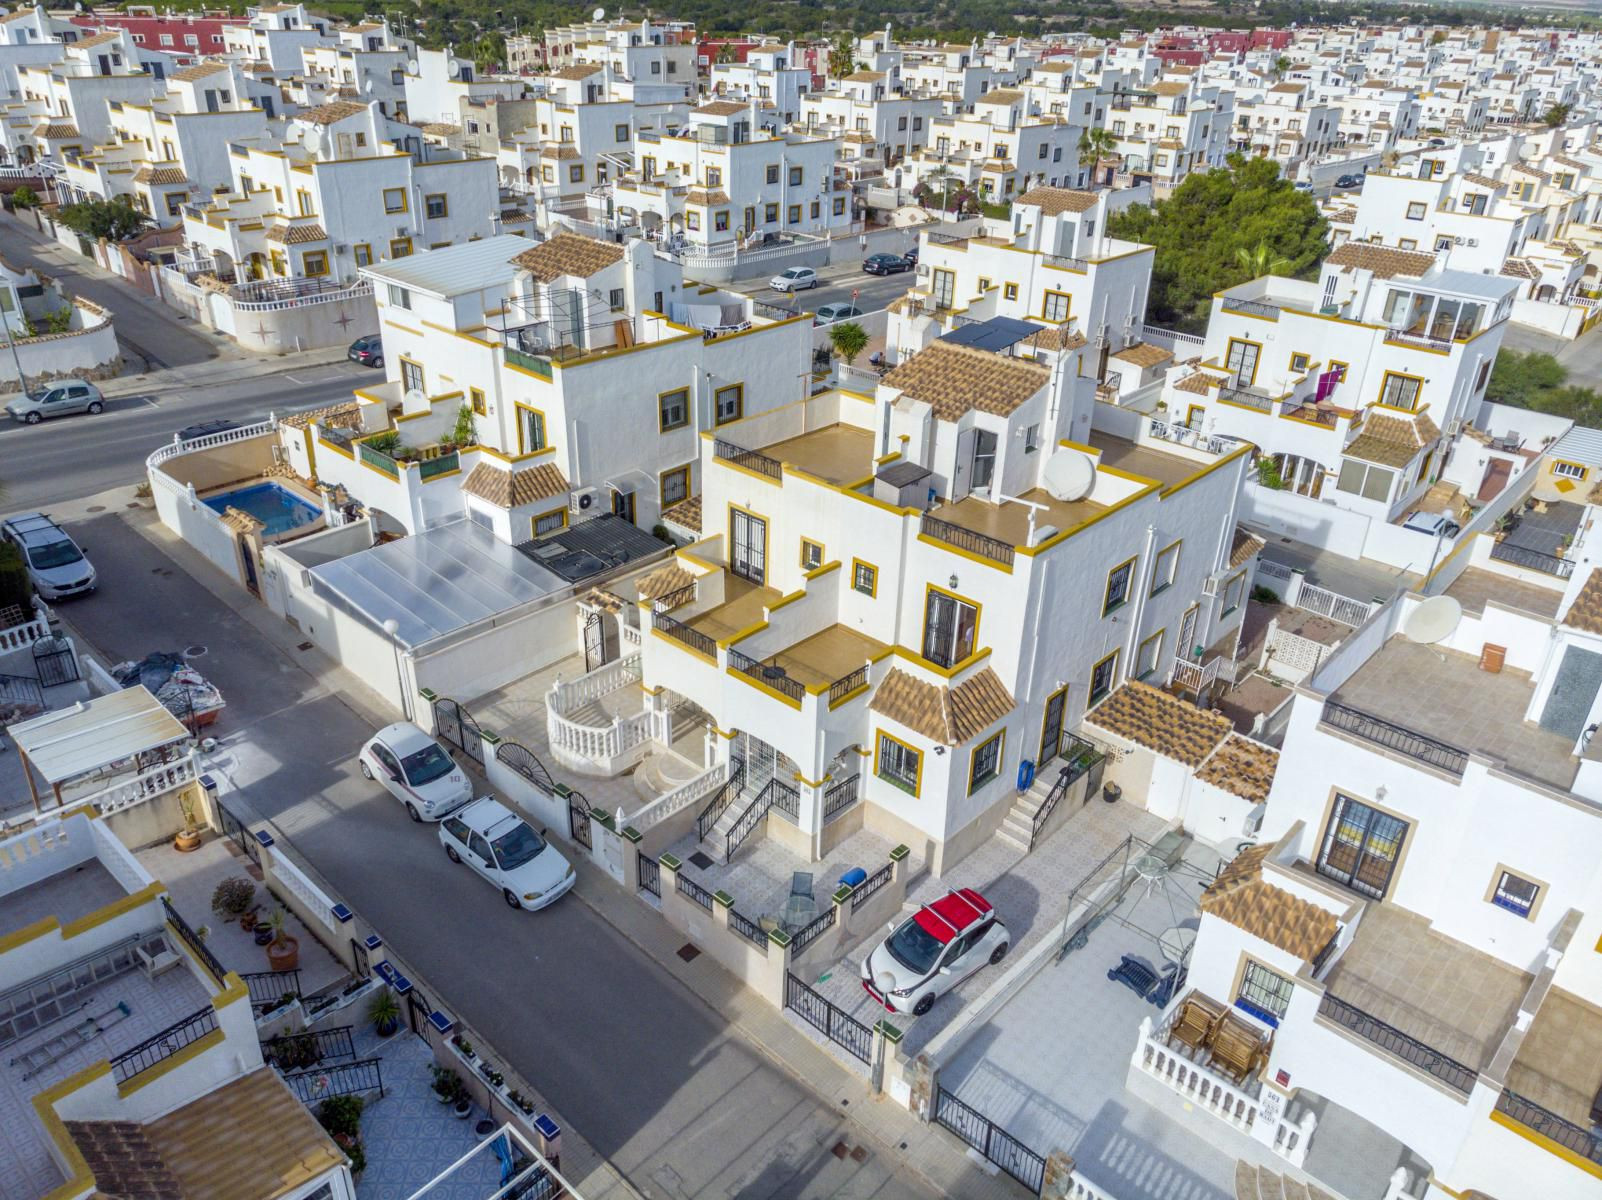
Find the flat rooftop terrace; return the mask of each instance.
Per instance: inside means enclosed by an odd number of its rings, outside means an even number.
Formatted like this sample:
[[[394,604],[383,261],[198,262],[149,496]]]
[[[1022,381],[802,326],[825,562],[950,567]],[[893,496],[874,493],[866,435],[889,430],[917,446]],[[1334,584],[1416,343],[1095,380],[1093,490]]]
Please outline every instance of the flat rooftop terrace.
[[[1180,483],[1205,469],[1210,464],[1192,458],[1168,453],[1145,446],[1139,446],[1129,440],[1099,431],[1092,431],[1088,444],[1101,451],[1100,465],[1156,481],[1167,487]]]
[[[1028,504],[996,503],[969,495],[954,503],[944,503],[929,512],[929,516],[1014,546],[1028,544],[1031,513],[1037,531],[1049,525],[1059,531],[1076,525],[1105,510],[1107,506],[1088,500],[1066,502],[1055,499],[1042,489],[1030,489],[1019,498],[1041,506],[1044,511],[1032,510]]]
[[[54,917],[64,926],[125,897],[127,892],[96,858],[91,858],[0,898],[0,938],[43,920]]]
[[[1483,568],[1472,567],[1463,571],[1444,592],[1457,599],[1466,613],[1477,615],[1484,613],[1488,600],[1547,619],[1556,619],[1563,596],[1562,582],[1554,578],[1554,587],[1549,588],[1511,578]]]
[[[1602,1009],[1566,991],[1554,989],[1544,998],[1507,1074],[1508,1087],[1585,1130],[1591,1127],[1590,1111],[1593,1099],[1602,1085]]]
[[[852,484],[874,474],[875,435],[869,430],[843,424],[833,424],[762,448],[760,452],[785,464],[838,486]]]

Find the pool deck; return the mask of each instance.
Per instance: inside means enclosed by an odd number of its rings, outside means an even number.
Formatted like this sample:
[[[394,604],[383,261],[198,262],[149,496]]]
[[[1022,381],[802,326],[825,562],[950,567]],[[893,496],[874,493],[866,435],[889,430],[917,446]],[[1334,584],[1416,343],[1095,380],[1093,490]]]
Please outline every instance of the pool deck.
[[[248,479],[234,481],[197,493],[197,498],[210,509],[220,515],[229,507],[239,506],[216,503],[244,492],[271,487],[285,494],[311,511],[312,516],[307,520],[275,530],[265,520],[261,537],[263,542],[270,544],[301,536],[324,528],[324,514],[322,497],[295,478],[283,476],[256,476]],[[238,509],[261,521],[261,516],[247,508]]]

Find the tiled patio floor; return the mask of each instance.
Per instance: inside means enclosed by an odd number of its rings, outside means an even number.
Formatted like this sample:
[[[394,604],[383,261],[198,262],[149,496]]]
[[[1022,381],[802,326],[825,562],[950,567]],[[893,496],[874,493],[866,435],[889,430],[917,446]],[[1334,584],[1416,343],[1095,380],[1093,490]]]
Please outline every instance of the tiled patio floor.
[[[63,925],[125,897],[127,892],[96,858],[92,858],[6,896],[0,906],[0,937],[47,918],[54,917]]]

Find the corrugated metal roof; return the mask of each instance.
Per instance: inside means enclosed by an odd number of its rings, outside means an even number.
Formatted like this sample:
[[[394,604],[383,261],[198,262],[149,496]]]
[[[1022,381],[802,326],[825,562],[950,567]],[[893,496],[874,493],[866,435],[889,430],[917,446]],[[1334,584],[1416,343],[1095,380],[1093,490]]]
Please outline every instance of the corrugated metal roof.
[[[1602,430],[1576,425],[1555,442],[1548,451],[1550,457],[1587,465],[1602,465]]]
[[[364,269],[364,273],[375,279],[442,297],[503,286],[511,282],[516,270],[510,260],[533,245],[528,238],[512,235],[498,235],[472,242],[425,251]]]
[[[55,711],[9,727],[7,731],[36,770],[50,784],[64,782],[110,763],[187,738],[189,732],[142,684]]]

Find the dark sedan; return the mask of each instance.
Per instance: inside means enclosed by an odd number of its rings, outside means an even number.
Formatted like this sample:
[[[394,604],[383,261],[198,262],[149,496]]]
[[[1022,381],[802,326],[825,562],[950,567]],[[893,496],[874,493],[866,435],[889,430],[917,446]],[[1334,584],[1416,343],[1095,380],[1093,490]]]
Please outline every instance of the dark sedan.
[[[1335,183],[1335,187],[1340,190],[1361,189],[1365,177],[1361,174],[1347,174],[1339,177]]]
[[[348,359],[363,365],[381,369],[384,363],[382,342],[380,335],[366,335],[353,342],[348,351]]]
[[[864,273],[877,275],[889,275],[911,270],[915,263],[899,255],[884,253],[872,255],[865,260],[863,266]]]

